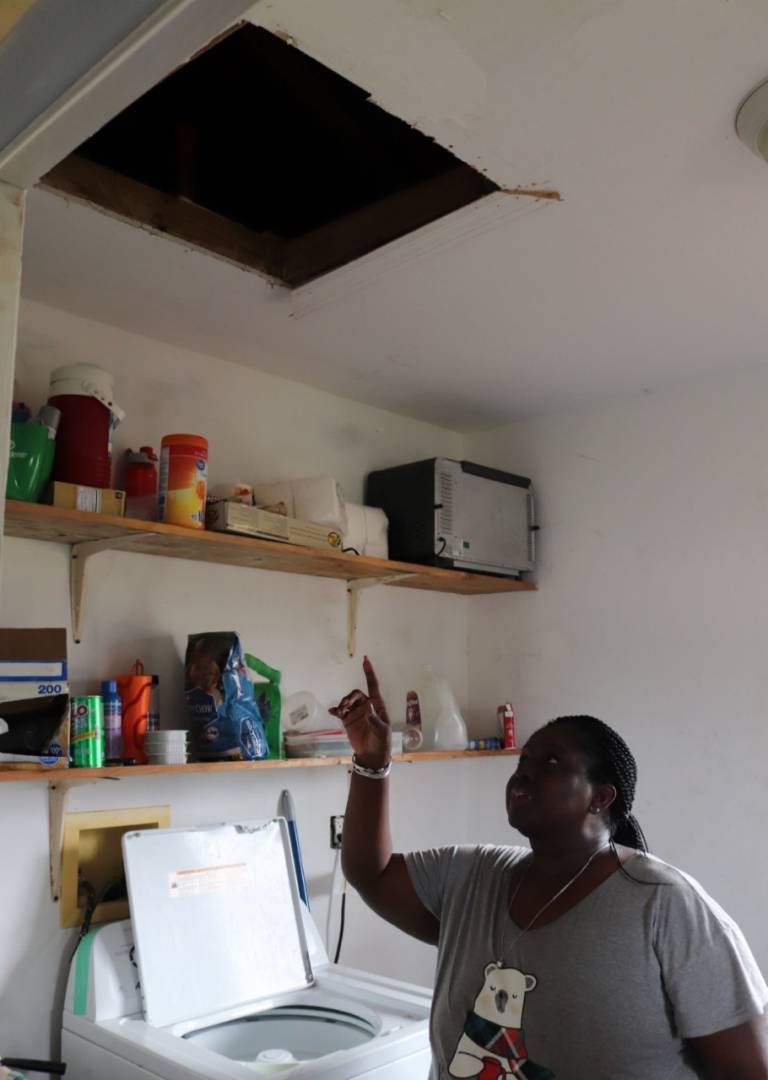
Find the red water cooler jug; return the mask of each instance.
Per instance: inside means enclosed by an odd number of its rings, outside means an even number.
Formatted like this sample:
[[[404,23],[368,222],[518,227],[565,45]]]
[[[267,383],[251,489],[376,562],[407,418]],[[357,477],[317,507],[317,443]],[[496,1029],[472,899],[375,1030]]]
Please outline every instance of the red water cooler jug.
[[[56,441],[56,451],[52,474],[53,480],[101,488],[111,487],[112,441],[112,430],[125,415],[114,400],[112,375],[92,364],[76,364],[57,369],[51,374],[49,402],[61,411],[61,418]]]

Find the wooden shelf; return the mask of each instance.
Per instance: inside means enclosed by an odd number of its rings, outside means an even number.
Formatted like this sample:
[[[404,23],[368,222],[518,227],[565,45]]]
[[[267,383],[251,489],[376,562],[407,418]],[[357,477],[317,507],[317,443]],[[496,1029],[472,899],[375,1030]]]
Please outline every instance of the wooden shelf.
[[[217,762],[174,765],[91,768],[72,768],[29,770],[0,769],[0,783],[43,783],[48,785],[49,820],[49,874],[52,900],[59,901],[61,894],[61,856],[67,800],[72,788],[88,784],[154,776],[173,776],[220,772],[251,772],[259,770],[332,766],[349,766],[352,759],[346,755],[323,758],[303,758],[246,762]],[[501,757],[518,755],[519,750],[491,750],[487,751],[447,751],[397,754],[392,757],[396,763],[409,763],[473,757]]]
[[[0,769],[0,782],[45,782],[53,784],[68,784],[99,780],[119,780],[137,777],[222,772],[246,772],[258,770],[331,766],[350,766],[351,760],[347,755],[317,758],[295,758],[280,760],[265,760],[250,762],[229,762],[191,763],[179,765],[141,765],[125,767],[85,768],[26,770]],[[471,758],[517,756],[519,750],[480,750],[476,751],[432,751],[398,754],[394,755],[393,760],[398,763],[448,760],[459,758]]]
[[[314,549],[231,534],[187,529],[180,527],[8,500],[5,511],[5,532],[8,536],[75,545],[97,542],[138,553],[338,579],[350,582],[370,581],[399,587],[465,595],[478,595],[536,590],[536,584],[506,577],[424,566]]]

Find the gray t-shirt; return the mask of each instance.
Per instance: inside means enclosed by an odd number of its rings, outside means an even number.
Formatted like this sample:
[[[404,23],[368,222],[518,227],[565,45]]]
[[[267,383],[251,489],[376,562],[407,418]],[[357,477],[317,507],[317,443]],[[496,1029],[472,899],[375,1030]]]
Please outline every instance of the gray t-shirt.
[[[420,900],[440,921],[436,982],[430,1027],[433,1061],[430,1080],[466,1077],[495,1080],[512,1072],[511,1061],[523,1065],[519,1075],[535,1080],[686,1080],[699,1075],[683,1040],[735,1026],[761,1014],[768,1003],[768,988],[738,927],[693,879],[655,857],[638,854],[625,865],[628,873],[646,883],[636,884],[617,871],[563,916],[516,939],[520,932],[507,913],[513,866],[529,853],[523,847],[452,847],[406,855],[410,876]]]

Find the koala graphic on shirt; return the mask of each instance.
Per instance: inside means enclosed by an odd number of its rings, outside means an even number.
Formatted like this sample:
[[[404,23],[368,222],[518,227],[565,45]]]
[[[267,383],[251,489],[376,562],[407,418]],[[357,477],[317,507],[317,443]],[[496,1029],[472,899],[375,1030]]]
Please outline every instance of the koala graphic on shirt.
[[[537,984],[536,977],[514,968],[508,968],[496,963],[489,963],[485,968],[483,985],[475,1000],[473,1011],[468,1013],[462,1034],[449,1067],[449,1075],[458,1078],[476,1077],[480,1080],[496,1080],[508,1076],[523,1078],[527,1080],[549,1080],[555,1076],[551,1071],[530,1061],[525,1046],[522,1021],[526,994],[534,990]]]

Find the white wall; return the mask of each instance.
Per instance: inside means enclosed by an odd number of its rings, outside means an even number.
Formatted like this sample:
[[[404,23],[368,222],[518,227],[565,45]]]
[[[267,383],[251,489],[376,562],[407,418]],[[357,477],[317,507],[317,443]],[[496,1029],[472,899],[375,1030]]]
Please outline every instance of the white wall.
[[[470,703],[477,730],[490,730],[497,702],[514,700],[523,737],[553,715],[590,710],[623,731],[638,756],[640,771],[637,811],[654,851],[695,874],[743,926],[763,967],[768,969],[768,932],[762,912],[768,883],[762,851],[765,796],[768,606],[768,474],[764,432],[768,400],[768,372],[699,381],[668,392],[517,425],[468,439],[204,356],[189,354],[30,303],[22,311],[18,372],[21,392],[35,402],[43,395],[48,371],[58,363],[89,359],[114,370],[128,415],[121,444],[151,441],[174,428],[200,431],[211,438],[213,480],[333,471],[355,498],[370,467],[442,451],[531,474],[538,486],[542,524],[538,594],[465,599],[393,590],[372,591],[361,600],[360,645],[378,660],[388,697],[399,706],[418,663],[431,660],[449,671],[463,707]],[[239,628],[251,649],[284,670],[287,692],[308,685],[329,701],[358,680],[358,665],[345,656],[344,591],[341,583],[108,552],[96,564],[83,645],[70,645],[78,687],[86,687],[140,655],[162,675],[167,724],[181,699],[179,659],[188,632],[213,626]],[[37,785],[2,785],[0,797],[0,1049],[42,1056],[57,1027],[64,959],[73,935],[57,928],[58,911],[48,897],[46,790]],[[76,789],[72,810],[169,802],[175,824],[271,814],[283,783],[291,786],[298,809],[314,911],[323,930],[332,861],[327,845],[328,816],[344,807],[345,770],[330,768],[248,776],[135,780]],[[487,760],[402,766],[392,783],[396,842],[402,848],[460,841],[509,841],[500,794],[509,763]],[[67,624],[66,550],[12,539],[6,542],[0,613],[3,625]],[[431,978],[432,952],[383,925],[352,899],[344,958],[349,963],[424,982]]]
[[[523,736],[556,715],[589,711],[616,727],[627,739],[640,762],[637,814],[654,852],[691,872],[742,925],[764,970],[768,970],[768,927],[765,916],[768,874],[764,855],[768,750],[768,462],[767,452],[768,371],[699,381],[663,394],[520,424],[468,439],[467,457],[534,476],[540,495],[540,590],[533,603],[510,605],[497,598],[480,598],[469,606],[470,698],[477,709],[513,695]]]
[[[0,414],[4,419],[1,430],[6,431],[9,420],[16,346],[21,276],[21,256],[26,194],[18,189],[0,181],[0,296]],[[3,437],[0,446],[0,492],[5,490],[10,447],[7,438]],[[0,549],[2,544],[2,525],[4,513],[4,505],[0,499]]]
[[[438,453],[460,455],[460,438],[451,433],[201,355],[188,353],[28,302],[21,315],[17,376],[21,396],[35,405],[44,398],[49,370],[60,363],[91,360],[115,372],[118,398],[128,414],[117,445],[157,444],[161,435],[177,429],[203,433],[211,440],[211,479],[294,476],[328,472],[338,476],[353,499],[362,496],[362,478],[370,468]],[[249,649],[283,671],[286,692],[310,687],[328,704],[360,681],[359,661],[347,659],[344,583],[121,553],[103,553],[93,565],[82,645],[69,644],[75,689],[96,691],[99,679],[126,669],[137,655],[161,676],[163,723],[183,723],[181,661],[188,632],[237,628]],[[0,785],[0,1047],[3,1053],[43,1056],[59,1022],[60,974],[74,935],[58,929],[58,909],[48,894],[46,796],[44,785]],[[174,824],[273,814],[281,787],[290,786],[296,801],[314,909],[323,930],[333,857],[328,846],[328,817],[344,809],[346,770],[329,768],[242,776],[212,776],[105,783],[72,791],[71,810],[170,803]],[[448,672],[462,704],[466,702],[466,599],[383,588],[362,596],[358,645],[376,659],[393,716],[404,710],[405,694],[420,664],[428,661]],[[393,788],[397,841],[403,848],[505,835],[501,790],[509,763],[487,760],[406,766],[396,771]],[[0,617],[5,626],[68,625],[67,550],[63,546],[6,539]],[[432,952],[392,930],[351,902],[345,962],[425,983],[431,978]]]

